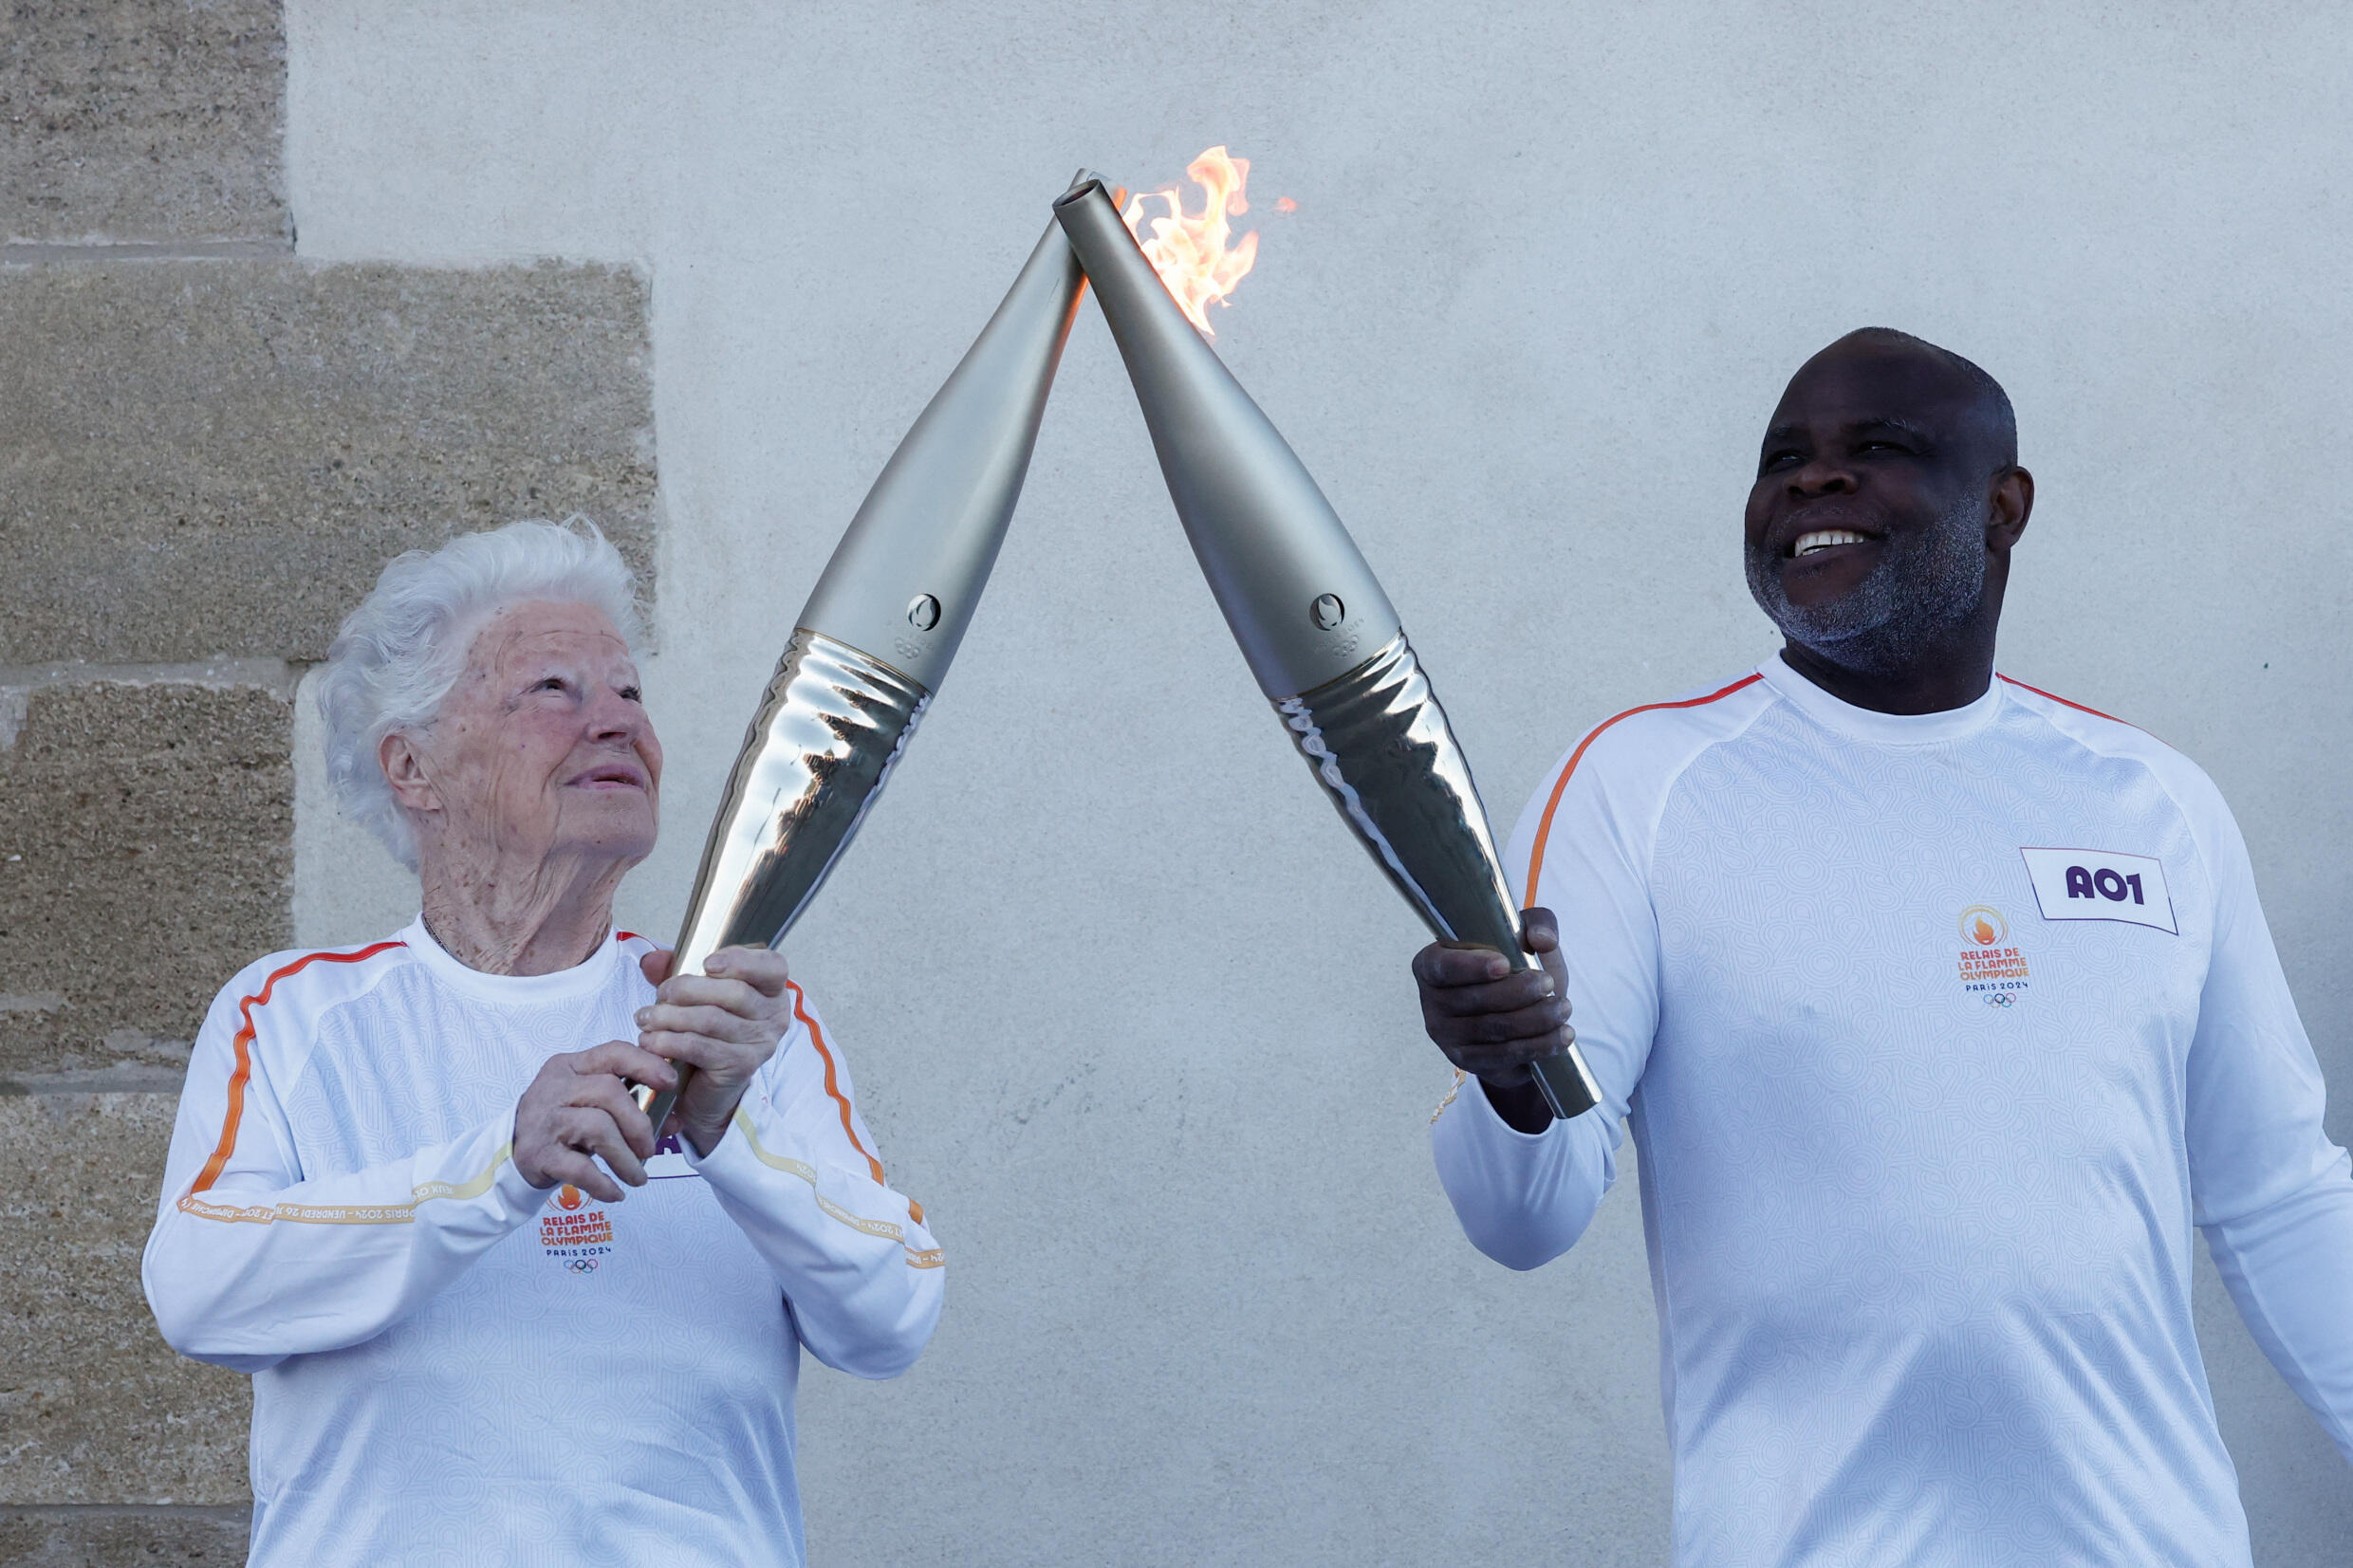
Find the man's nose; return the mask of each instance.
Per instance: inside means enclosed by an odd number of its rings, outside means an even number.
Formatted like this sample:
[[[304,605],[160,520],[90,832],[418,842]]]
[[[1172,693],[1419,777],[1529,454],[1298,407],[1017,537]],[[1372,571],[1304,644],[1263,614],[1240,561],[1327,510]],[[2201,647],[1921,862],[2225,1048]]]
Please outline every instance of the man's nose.
[[[1825,458],[1815,458],[1806,463],[1789,477],[1789,491],[1794,497],[1808,498],[1836,493],[1851,493],[1858,488],[1853,469],[1844,464]]]

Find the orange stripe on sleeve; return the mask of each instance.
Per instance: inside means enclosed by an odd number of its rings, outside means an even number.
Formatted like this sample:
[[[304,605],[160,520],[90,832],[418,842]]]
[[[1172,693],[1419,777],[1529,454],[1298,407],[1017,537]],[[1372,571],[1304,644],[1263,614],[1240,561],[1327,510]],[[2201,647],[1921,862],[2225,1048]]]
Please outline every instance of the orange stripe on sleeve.
[[[254,1008],[268,1004],[278,982],[295,974],[315,962],[358,963],[390,949],[405,947],[405,942],[391,938],[352,952],[315,951],[271,972],[258,991],[240,1000],[241,1027],[233,1038],[235,1063],[228,1087],[228,1102],[223,1130],[215,1148],[190,1190],[191,1195],[209,1190],[222,1172],[234,1149],[251,1069],[251,1048],[255,1036]]]
[[[1552,788],[1541,817],[1530,855],[1523,904],[1532,907],[1536,904],[1542,864],[1553,819],[1566,787],[1587,749],[1601,734],[1624,719],[1648,711],[1688,709],[1714,703],[1762,680],[1762,673],[1753,673],[1714,692],[1694,698],[1642,705],[1615,714],[1589,732],[1573,752]]]
[[[887,1185],[882,1166],[860,1140],[853,1125],[851,1106],[839,1088],[835,1060],[819,1025],[806,1006],[805,994],[797,983],[787,980],[786,985],[792,994],[794,1014],[808,1029],[811,1039],[824,1061],[824,1083],[826,1094],[836,1101],[843,1130],[852,1145],[866,1160],[875,1182],[880,1186]]]

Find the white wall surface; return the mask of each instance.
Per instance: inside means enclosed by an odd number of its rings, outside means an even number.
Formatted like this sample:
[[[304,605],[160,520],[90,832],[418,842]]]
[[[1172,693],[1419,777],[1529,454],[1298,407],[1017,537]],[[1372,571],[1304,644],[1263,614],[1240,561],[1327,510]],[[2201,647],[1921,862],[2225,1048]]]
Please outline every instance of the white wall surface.
[[[1752,663],[1774,640],[1742,588],[1735,530],[1763,421],[1791,368],[1847,327],[1899,325],[1975,357],[2010,388],[2041,501],[2013,579],[2004,669],[2144,725],[2207,764],[2244,821],[2286,961],[2353,1138],[2347,530],[2353,26],[2323,6],[1440,5],[816,7],[681,0],[290,0],[290,183],[303,256],[458,265],[544,256],[636,262],[651,276],[664,535],[651,698],[670,753],[666,840],[622,895],[627,924],[670,931],[724,770],[797,606],[880,465],[995,304],[1075,165],[1156,186],[1216,140],[1251,158],[1262,254],[1216,344],[1316,472],[1399,605],[1505,823],[1583,726]],[[1571,1256],[1526,1278],[1485,1263],[1459,1237],[1429,1167],[1423,1123],[1448,1075],[1419,1033],[1404,960],[1423,937],[1316,794],[1251,682],[1189,558],[1109,338],[1090,304],[1080,319],[993,590],[904,769],[789,950],[846,1045],[896,1183],[926,1202],[953,1260],[949,1305],[932,1352],[902,1382],[871,1387],[810,1367],[801,1409],[812,1554],[832,1564],[1521,1560],[1657,1565],[1666,1559],[1669,1485],[1637,1203],[1622,1190]],[[2341,1564],[2353,1533],[2353,1476],[2250,1343],[2208,1270],[2200,1325],[2263,1564]],[[413,896],[388,861],[334,824],[313,767],[300,810],[297,915],[306,942],[379,934]]]

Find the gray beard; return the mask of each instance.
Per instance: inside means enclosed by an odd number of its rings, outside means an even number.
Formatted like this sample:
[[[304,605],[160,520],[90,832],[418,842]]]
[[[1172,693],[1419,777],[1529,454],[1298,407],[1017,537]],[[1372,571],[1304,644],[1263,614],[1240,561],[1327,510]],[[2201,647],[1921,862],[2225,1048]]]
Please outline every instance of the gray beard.
[[[1982,539],[1982,500],[1969,496],[1934,528],[1901,545],[1891,541],[1871,574],[1848,595],[1803,608],[1786,598],[1776,556],[1751,548],[1745,556],[1748,582],[1754,600],[1788,639],[1843,668],[1882,675],[1911,668],[1929,644],[1977,611],[1984,593],[1988,557]]]

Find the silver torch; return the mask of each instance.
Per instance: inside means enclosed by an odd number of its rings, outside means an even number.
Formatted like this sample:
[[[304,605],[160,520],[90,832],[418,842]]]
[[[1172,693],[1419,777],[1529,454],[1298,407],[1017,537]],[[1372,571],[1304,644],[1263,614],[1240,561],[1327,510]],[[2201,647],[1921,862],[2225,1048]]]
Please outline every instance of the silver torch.
[[[1182,313],[1099,180],[1084,179],[1056,202],[1056,214],[1088,277],[1130,374],[1176,510],[1203,572],[1251,671],[1342,817],[1440,942],[1497,950],[1517,969],[1531,966],[1519,939],[1519,923],[1466,758],[1382,588],[1301,460]],[[1574,1116],[1599,1102],[1599,1091],[1574,1044],[1534,1063],[1536,1080],[1557,1117]]]
[[[1027,472],[1043,410],[1085,281],[1061,228],[1050,223],[998,309],[897,449],[858,510],[802,611],[732,766],[698,867],[676,949],[674,974],[700,973],[713,951],[733,945],[778,946],[831,871],[888,778],[953,659],[997,557]],[[636,1096],[658,1133],[677,1095],[639,1086]]]

